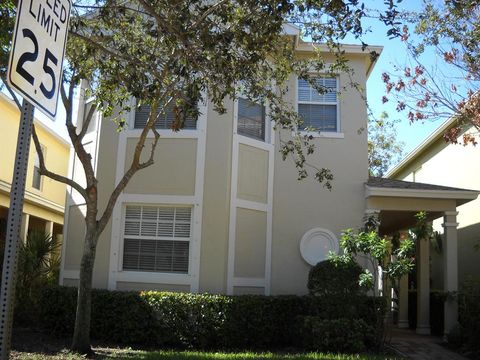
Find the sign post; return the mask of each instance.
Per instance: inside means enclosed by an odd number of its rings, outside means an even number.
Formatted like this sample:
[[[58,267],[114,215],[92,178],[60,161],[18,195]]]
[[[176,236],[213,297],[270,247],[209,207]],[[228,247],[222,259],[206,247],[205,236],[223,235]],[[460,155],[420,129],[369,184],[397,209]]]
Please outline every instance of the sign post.
[[[7,78],[8,84],[23,96],[23,101],[12,181],[11,185],[3,267],[0,291],[0,359],[5,360],[9,358],[15,294],[17,262],[28,160],[33,121],[33,116],[35,107],[53,120],[55,119],[62,75],[62,71],[71,5],[70,0],[18,0],[17,14],[8,68]]]

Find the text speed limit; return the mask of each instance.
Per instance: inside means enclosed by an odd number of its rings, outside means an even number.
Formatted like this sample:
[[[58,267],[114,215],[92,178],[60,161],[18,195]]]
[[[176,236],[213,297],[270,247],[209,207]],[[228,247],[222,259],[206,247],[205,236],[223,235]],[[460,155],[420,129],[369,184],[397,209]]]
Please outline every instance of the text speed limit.
[[[71,5],[70,0],[20,0],[17,9],[17,16],[8,72],[8,80],[11,86],[16,89],[39,109],[51,118],[55,118],[62,72],[62,66],[68,29],[68,23]]]

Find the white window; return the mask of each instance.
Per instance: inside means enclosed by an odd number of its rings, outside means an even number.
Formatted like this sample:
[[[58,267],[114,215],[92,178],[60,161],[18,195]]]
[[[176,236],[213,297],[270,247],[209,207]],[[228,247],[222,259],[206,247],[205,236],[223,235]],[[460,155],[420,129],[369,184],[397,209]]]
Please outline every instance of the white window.
[[[123,238],[124,242],[123,255],[123,270],[132,271],[142,271],[176,273],[188,273],[189,267],[189,252],[191,236],[192,208],[183,206],[153,206],[127,205],[125,211]]]
[[[40,161],[38,153],[36,151],[34,159],[34,163],[32,179],[32,187],[36,189],[41,190],[42,180],[42,178],[40,174]],[[46,153],[45,148],[42,144],[41,147],[44,158],[44,162],[45,160]]]
[[[337,77],[318,77],[315,80],[318,85],[326,90],[325,94],[321,94],[315,89],[304,79],[298,79],[298,113],[302,118],[304,123],[300,125],[300,129],[312,128],[320,132],[339,132],[339,127],[338,118]]]
[[[265,107],[259,103],[253,102],[247,99],[239,97],[238,102],[238,110],[237,133],[241,135],[245,136],[262,141],[265,141]]]
[[[159,117],[155,125],[156,129],[171,129],[175,121],[174,107],[173,103],[170,103]],[[147,123],[150,115],[151,109],[150,105],[142,105],[137,107],[135,112],[134,127],[136,129],[143,129]],[[188,117],[184,120],[183,129],[196,129],[197,118],[192,117]]]

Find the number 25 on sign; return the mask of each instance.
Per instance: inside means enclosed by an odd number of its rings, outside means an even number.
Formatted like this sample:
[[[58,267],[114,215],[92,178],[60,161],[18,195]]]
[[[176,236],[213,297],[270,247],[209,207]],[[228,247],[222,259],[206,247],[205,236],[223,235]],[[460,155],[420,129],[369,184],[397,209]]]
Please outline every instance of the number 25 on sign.
[[[71,7],[70,0],[19,0],[17,10],[17,16],[7,77],[9,84],[19,92],[40,110],[53,120],[55,119],[62,73],[62,67],[68,30],[68,24]]]

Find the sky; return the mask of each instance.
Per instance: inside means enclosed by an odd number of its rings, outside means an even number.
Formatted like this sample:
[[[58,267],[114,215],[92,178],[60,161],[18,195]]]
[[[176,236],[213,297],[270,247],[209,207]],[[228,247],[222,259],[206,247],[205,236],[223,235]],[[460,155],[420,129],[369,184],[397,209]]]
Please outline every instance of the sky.
[[[411,124],[406,118],[406,114],[397,112],[395,102],[392,100],[383,105],[381,99],[385,92],[385,88],[381,78],[382,73],[391,71],[393,64],[404,64],[406,60],[406,54],[402,42],[398,39],[388,39],[386,35],[387,28],[377,19],[366,19],[364,25],[371,28],[371,32],[365,36],[364,41],[371,45],[378,45],[383,46],[383,50],[371,74],[367,83],[367,93],[369,105],[374,115],[378,116],[385,110],[391,119],[401,119],[397,126],[398,140],[404,143],[404,155],[408,154],[443,122],[440,120],[434,121],[430,120],[424,123],[418,122]],[[35,110],[35,116],[43,123],[67,139],[68,137],[64,121],[65,112],[60,100],[57,121],[50,120],[39,111]],[[405,1],[402,6],[403,9],[418,10],[421,3],[420,1]],[[370,2],[366,1],[367,6],[379,8],[383,8],[383,0],[371,0]],[[433,64],[435,60],[432,55],[431,59],[427,59],[426,66],[430,62]],[[355,43],[355,40],[347,38],[345,42],[350,43]]]

